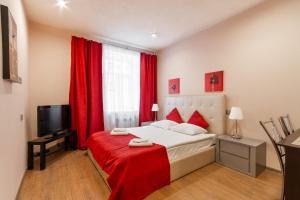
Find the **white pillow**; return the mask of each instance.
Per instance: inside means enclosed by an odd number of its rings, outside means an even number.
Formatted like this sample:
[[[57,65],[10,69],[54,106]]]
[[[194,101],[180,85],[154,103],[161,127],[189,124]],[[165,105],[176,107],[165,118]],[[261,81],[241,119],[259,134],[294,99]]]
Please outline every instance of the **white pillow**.
[[[203,128],[192,124],[186,123],[182,123],[175,126],[172,126],[170,129],[170,130],[181,133],[189,135],[195,135],[205,133],[207,133],[207,130]]]
[[[170,127],[177,125],[179,124],[175,122],[170,120],[160,120],[162,121],[157,121],[150,124],[150,126],[152,126],[168,130],[170,129]]]

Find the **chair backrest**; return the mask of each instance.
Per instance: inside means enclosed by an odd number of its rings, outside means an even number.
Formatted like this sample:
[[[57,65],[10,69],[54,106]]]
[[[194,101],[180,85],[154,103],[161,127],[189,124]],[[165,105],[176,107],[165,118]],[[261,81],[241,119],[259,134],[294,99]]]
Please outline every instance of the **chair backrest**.
[[[294,129],[290,119],[290,117],[288,113],[286,116],[280,116],[279,118],[279,122],[285,135],[287,136],[293,133],[294,133]]]
[[[266,121],[261,121],[259,122],[262,127],[271,141],[273,146],[274,146],[277,156],[279,160],[282,172],[284,173],[284,169],[285,169],[284,165],[285,159],[284,160],[285,154],[285,148],[277,144],[280,142],[284,139],[280,132],[279,131],[273,119],[271,117],[270,120]]]

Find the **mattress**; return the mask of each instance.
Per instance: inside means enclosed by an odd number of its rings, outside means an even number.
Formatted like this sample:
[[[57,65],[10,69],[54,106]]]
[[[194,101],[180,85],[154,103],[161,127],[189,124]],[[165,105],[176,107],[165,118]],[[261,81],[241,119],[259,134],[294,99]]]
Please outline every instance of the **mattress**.
[[[192,135],[194,136],[184,134],[169,130],[167,130],[152,126],[142,126],[144,127],[128,128],[128,132],[140,138],[148,139],[157,144],[165,146],[167,150],[168,158],[171,163],[184,158],[191,156],[208,148],[215,144],[215,140],[216,134],[208,133],[204,134]]]

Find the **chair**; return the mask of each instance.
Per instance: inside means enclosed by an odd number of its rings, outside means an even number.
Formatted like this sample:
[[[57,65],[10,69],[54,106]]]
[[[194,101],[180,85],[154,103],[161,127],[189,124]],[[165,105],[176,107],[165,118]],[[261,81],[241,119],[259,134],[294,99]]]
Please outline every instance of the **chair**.
[[[285,135],[287,136],[293,133],[294,133],[294,129],[290,119],[290,116],[288,114],[285,116],[280,116],[279,118],[279,122]]]
[[[283,176],[284,178],[285,170],[285,151],[284,147],[280,146],[279,143],[280,142],[284,139],[282,135],[279,131],[273,119],[271,117],[270,120],[266,121],[261,121],[259,122],[262,127],[271,141],[271,142],[275,149],[280,165]],[[284,197],[285,192],[284,191],[284,181],[283,179],[282,196],[282,200],[286,199]]]

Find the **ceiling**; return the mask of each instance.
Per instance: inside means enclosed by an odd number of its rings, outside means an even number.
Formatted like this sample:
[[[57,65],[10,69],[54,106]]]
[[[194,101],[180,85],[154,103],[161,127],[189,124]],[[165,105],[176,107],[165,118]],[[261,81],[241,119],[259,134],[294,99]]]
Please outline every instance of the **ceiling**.
[[[23,0],[29,20],[59,28],[68,29],[78,33],[88,34],[125,43],[129,45],[155,50],[161,49],[229,18],[254,6],[265,0],[68,0],[68,8],[60,9],[56,4],[56,0]],[[158,34],[158,38],[152,38],[150,34],[154,32]]]

